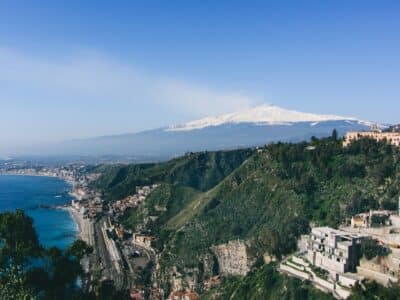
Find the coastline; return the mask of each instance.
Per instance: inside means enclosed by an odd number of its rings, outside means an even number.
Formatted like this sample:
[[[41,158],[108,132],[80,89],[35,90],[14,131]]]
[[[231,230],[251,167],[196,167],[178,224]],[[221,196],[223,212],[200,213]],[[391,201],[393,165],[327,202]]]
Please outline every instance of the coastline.
[[[63,205],[57,206],[53,208],[64,210],[68,212],[77,229],[76,238],[81,239],[90,245],[93,245],[93,224],[88,218],[84,218],[82,213],[75,208],[71,204],[72,199],[78,199],[78,195],[74,194],[74,188],[76,184],[76,181],[65,177],[52,174],[41,174],[35,173],[31,174],[11,173],[6,173],[2,172],[0,175],[11,176],[41,177],[56,178],[64,182],[71,187],[69,191],[68,190],[68,195],[73,198],[68,202]]]
[[[61,209],[70,205],[73,198],[69,193],[73,190],[73,185],[59,176],[50,176],[31,174],[13,174],[1,172],[0,176],[0,180],[2,196],[2,202],[0,206],[0,212],[13,211],[17,209],[22,209],[33,219],[34,225],[41,243],[45,247],[57,247],[61,249],[66,249],[80,234],[81,229],[84,226],[78,224],[79,220],[66,211]]]
[[[11,173],[5,172],[0,172],[0,176],[18,176],[37,177],[41,177],[56,178],[65,182],[73,187],[75,185],[75,181],[61,176],[50,174],[43,174],[31,173],[33,174],[25,173],[17,173],[9,172]]]
[[[90,222],[88,219],[84,219],[81,213],[71,206],[71,201],[63,205],[55,207],[57,209],[66,210],[70,215],[72,220],[75,224],[77,228],[77,232],[76,237],[85,241],[89,243],[89,230]],[[75,186],[75,181],[59,176],[51,174],[32,174],[10,173],[4,172],[0,174],[0,176],[18,176],[37,177],[41,177],[56,178],[63,181],[71,187],[71,189],[68,193],[72,198],[77,199],[77,196],[73,192],[74,184]]]
[[[71,217],[76,224],[78,229],[77,231],[77,235],[78,239],[81,239],[90,245],[91,245],[91,229],[92,225],[90,220],[86,218],[84,218],[82,214],[73,207],[69,205],[65,206],[59,208],[68,211],[71,216]]]

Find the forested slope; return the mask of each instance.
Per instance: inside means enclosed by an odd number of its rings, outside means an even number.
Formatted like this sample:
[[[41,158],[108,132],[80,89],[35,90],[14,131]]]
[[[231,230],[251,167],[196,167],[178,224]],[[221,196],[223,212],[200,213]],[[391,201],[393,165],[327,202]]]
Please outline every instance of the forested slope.
[[[142,186],[147,184],[165,182],[163,183],[177,184],[186,186],[203,191],[208,190],[234,170],[255,151],[251,149],[242,150],[211,152],[188,153],[184,156],[169,161],[164,163],[152,164],[144,164],[117,166],[102,166],[97,169],[104,174],[93,185],[103,191],[106,200],[114,200],[122,198],[135,192],[136,186]]]
[[[147,183],[162,183],[141,208],[127,213],[122,220],[128,225],[135,226],[151,215],[157,217],[154,222],[149,222],[147,228],[156,238],[154,245],[161,253],[161,269],[165,279],[173,266],[182,273],[202,270],[203,259],[209,253],[212,246],[239,239],[245,241],[254,260],[259,260],[266,252],[278,258],[295,250],[297,240],[300,234],[308,232],[310,223],[336,227],[354,214],[373,208],[396,209],[400,183],[399,149],[368,139],[357,141],[347,148],[342,148],[342,143],[334,133],[333,137],[295,144],[283,143],[271,144],[255,151],[231,151],[227,157],[225,152],[192,154],[161,165],[143,166],[129,166],[115,171],[105,189],[105,195],[123,195],[129,192],[116,192],[141,180]],[[213,274],[200,272],[197,279],[201,282]],[[257,288],[249,280],[247,289]],[[221,162],[226,160],[225,169],[221,171]],[[197,290],[202,293],[201,283]]]

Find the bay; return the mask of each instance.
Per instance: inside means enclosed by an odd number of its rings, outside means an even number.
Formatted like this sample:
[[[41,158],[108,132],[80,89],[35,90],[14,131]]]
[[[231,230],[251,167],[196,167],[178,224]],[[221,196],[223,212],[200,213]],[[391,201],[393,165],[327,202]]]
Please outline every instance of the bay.
[[[27,214],[33,218],[35,228],[39,235],[39,239],[43,246],[48,247],[56,246],[62,249],[66,248],[76,239],[78,228],[68,211],[53,208],[53,207],[70,203],[72,198],[68,193],[72,187],[66,182],[54,177],[29,176],[7,175],[0,175],[0,212],[9,211],[14,211],[19,208],[24,209]]]

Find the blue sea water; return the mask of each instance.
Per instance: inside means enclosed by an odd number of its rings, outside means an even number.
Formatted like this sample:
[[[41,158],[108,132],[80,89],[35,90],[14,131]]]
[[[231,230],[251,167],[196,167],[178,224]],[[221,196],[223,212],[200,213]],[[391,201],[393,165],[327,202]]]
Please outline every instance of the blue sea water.
[[[28,176],[0,175],[0,212],[7,211],[14,211],[19,208],[24,209],[27,214],[33,218],[35,227],[38,233],[40,241],[44,246],[48,247],[55,246],[65,250],[76,238],[78,228],[72,218],[68,211],[50,208],[47,206],[53,206],[66,204],[70,202],[72,198],[68,193],[72,187],[67,183],[57,178],[48,177]]]

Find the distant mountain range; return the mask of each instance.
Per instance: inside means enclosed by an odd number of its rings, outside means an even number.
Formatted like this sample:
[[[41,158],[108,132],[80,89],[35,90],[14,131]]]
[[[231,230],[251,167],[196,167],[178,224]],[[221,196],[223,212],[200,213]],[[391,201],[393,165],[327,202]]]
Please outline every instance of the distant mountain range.
[[[89,139],[75,140],[56,145],[48,151],[54,154],[65,155],[126,155],[152,159],[164,159],[180,155],[188,151],[221,150],[264,145],[271,142],[282,141],[288,141],[295,142],[308,139],[312,136],[320,137],[330,135],[333,129],[337,129],[340,135],[352,130],[364,130],[369,128],[372,123],[353,118],[330,115],[322,115],[306,113],[285,109],[271,105],[263,105],[239,112],[201,119],[184,124],[129,134],[98,137]]]

